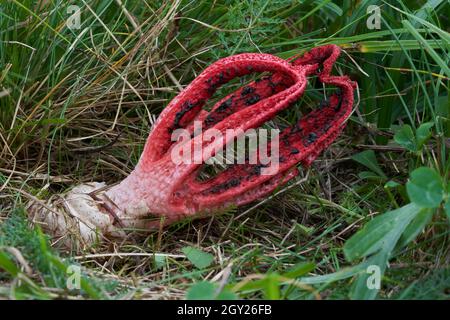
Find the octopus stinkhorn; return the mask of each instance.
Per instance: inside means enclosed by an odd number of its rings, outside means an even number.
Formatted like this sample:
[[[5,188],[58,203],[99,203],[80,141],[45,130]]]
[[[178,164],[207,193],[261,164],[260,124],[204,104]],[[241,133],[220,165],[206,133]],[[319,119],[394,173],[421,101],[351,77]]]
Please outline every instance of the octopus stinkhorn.
[[[46,205],[34,204],[28,210],[34,222],[39,222],[51,235],[65,238],[65,243],[80,242],[87,246],[98,239],[124,237],[130,229],[154,229],[180,220],[187,217],[199,217],[212,214],[232,205],[243,205],[266,196],[298,174],[297,164],[310,165],[321,152],[330,145],[343,129],[352,109],[356,84],[346,76],[331,75],[331,70],[340,53],[340,48],[334,44],[315,48],[301,56],[285,60],[269,54],[244,53],[221,59],[209,66],[180,93],[169,104],[159,116],[148,138],[142,155],[134,171],[120,183],[109,187],[102,183],[89,183],[78,186],[65,194],[52,197]],[[205,181],[197,179],[202,164],[240,134],[225,135],[227,128],[239,132],[259,127],[298,100],[304,92],[307,85],[307,76],[317,75],[318,80],[324,85],[336,86],[337,91],[319,104],[317,108],[302,118],[293,126],[283,130],[279,135],[277,150],[279,163],[277,170],[269,174],[262,174],[265,165],[258,162],[231,165],[218,175]],[[195,120],[202,124],[202,131],[184,142],[201,151],[197,155],[201,161],[173,162],[172,151],[175,144],[172,138],[172,132],[183,127],[193,133],[192,125]],[[269,74],[241,88],[219,101],[209,112],[202,108],[218,88],[233,79],[255,72]],[[203,136],[209,128],[224,134],[222,139],[207,139]]]

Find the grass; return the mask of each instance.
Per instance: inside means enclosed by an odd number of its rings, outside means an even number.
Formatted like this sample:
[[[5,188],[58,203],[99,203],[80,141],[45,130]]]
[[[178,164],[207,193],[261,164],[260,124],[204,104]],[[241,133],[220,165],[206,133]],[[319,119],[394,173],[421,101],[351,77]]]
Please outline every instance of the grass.
[[[445,202],[449,194],[450,102],[449,92],[450,8],[448,1],[307,1],[147,1],[103,0],[67,2],[62,0],[20,1],[13,0],[0,2],[0,297],[34,299],[68,298],[143,299],[177,299],[187,297],[302,299],[388,298],[449,299],[449,221],[446,217]],[[137,162],[152,122],[168,102],[203,69],[218,58],[241,52],[266,52],[285,58],[316,46],[329,43],[339,44],[345,51],[335,71],[348,74],[359,83],[359,104],[341,137],[304,173],[309,179],[259,206],[239,208],[210,219],[180,223],[133,243],[117,243],[112,246],[99,246],[83,255],[53,250],[46,236],[27,223],[23,209],[32,196],[42,199],[80,182],[97,181],[116,182],[128,174]],[[392,249],[353,256],[348,240],[359,235],[365,240],[382,241],[394,234],[399,224],[387,227],[385,232],[373,238],[368,221],[383,223],[384,213],[416,203],[424,193],[439,194],[439,186],[420,188],[426,181],[418,181],[412,173],[422,166],[437,173],[439,184],[446,188],[437,204],[417,212],[407,230],[398,230]],[[385,254],[390,263],[384,274],[381,289],[370,292],[358,290],[364,263]],[[300,113],[310,109],[318,90],[309,89],[300,103],[279,116],[279,122],[293,123]],[[380,4],[382,30],[369,30],[366,25],[368,4]],[[77,4],[81,9],[80,30],[66,27],[68,4]],[[71,274],[66,271],[71,264],[82,269],[81,290],[71,290],[66,287]],[[417,185],[421,193],[411,193]],[[186,250],[191,247],[198,248],[200,252]]]

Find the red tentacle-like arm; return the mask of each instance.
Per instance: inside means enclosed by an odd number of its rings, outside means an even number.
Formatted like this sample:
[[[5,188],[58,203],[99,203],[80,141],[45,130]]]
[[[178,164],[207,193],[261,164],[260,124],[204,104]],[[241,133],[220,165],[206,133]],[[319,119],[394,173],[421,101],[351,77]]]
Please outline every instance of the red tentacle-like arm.
[[[160,115],[149,136],[139,163],[131,174],[119,184],[109,188],[99,184],[86,185],[75,189],[64,198],[69,207],[69,215],[76,218],[75,226],[84,241],[91,241],[99,232],[106,237],[124,235],[123,230],[130,227],[147,229],[160,225],[162,217],[166,224],[186,217],[213,213],[228,206],[246,204],[269,194],[276,188],[297,175],[296,165],[300,163],[305,166],[310,165],[319,154],[332,143],[342,130],[352,110],[355,84],[346,76],[333,76],[330,71],[341,51],[333,44],[313,49],[302,56],[287,61],[268,54],[240,54],[219,60],[203,71],[197,78],[169,103]],[[313,111],[299,120],[295,125],[282,131],[277,137],[278,145],[268,144],[269,153],[278,155],[276,168],[262,174],[268,166],[256,152],[252,163],[233,164],[214,177],[203,182],[197,177],[204,163],[247,130],[259,128],[298,100],[306,90],[307,77],[316,74],[320,83],[337,87],[337,93],[332,94]],[[218,88],[237,77],[262,72],[270,74],[241,88],[217,102],[209,112],[202,108]],[[60,234],[72,224],[48,210],[40,210],[38,216]],[[188,161],[174,161],[174,152],[180,145],[195,151],[187,157]],[[182,142],[173,142],[173,134],[180,129],[186,129],[190,136]],[[195,126],[194,121],[201,124],[201,132],[194,132]],[[212,132],[219,134],[212,138],[208,135]]]

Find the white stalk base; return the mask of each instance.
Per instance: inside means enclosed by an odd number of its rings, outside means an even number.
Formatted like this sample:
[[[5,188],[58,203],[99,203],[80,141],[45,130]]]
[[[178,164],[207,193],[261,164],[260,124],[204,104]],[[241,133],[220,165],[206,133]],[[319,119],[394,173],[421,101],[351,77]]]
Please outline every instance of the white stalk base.
[[[105,239],[118,238],[126,238],[126,232],[119,227],[115,225],[115,219],[103,206],[104,202],[107,201],[104,195],[105,183],[93,182],[77,186],[65,194],[52,196],[44,207],[41,203],[34,203],[28,207],[28,212],[32,222],[39,224],[45,231],[55,238],[58,243],[63,243],[66,247],[70,247],[78,251],[82,247],[87,248],[96,243],[101,242]],[[79,248],[73,248],[75,244]]]

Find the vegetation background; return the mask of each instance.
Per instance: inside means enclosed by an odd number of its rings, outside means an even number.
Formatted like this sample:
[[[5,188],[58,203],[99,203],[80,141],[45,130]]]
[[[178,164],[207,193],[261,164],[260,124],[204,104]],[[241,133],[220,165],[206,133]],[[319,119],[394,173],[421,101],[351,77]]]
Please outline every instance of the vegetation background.
[[[15,299],[89,298],[116,299],[244,298],[253,299],[375,299],[446,299],[450,298],[449,239],[450,202],[449,197],[450,99],[449,95],[450,1],[352,1],[220,0],[214,1],[66,0],[0,0],[0,296]],[[82,182],[95,181],[115,182],[127,175],[137,162],[152,122],[168,102],[204,68],[219,58],[242,52],[265,52],[285,58],[328,42],[339,45],[345,50],[334,72],[348,74],[359,83],[359,103],[343,135],[304,173],[309,178],[266,202],[242,208],[209,219],[179,223],[139,241],[97,247],[82,253],[58,251],[41,231],[27,222],[24,207],[31,199],[42,199]],[[314,102],[323,92],[311,87],[295,107],[282,114],[271,125],[286,125],[315,107]],[[369,5],[377,5],[381,13],[381,29],[369,29],[366,22],[374,13],[366,11]],[[70,4],[80,8],[80,28],[69,28],[66,23],[73,13]],[[376,275],[381,277],[381,289],[377,289]],[[233,89],[240,83],[235,81],[228,86]],[[76,276],[78,269],[82,275],[78,284]]]

